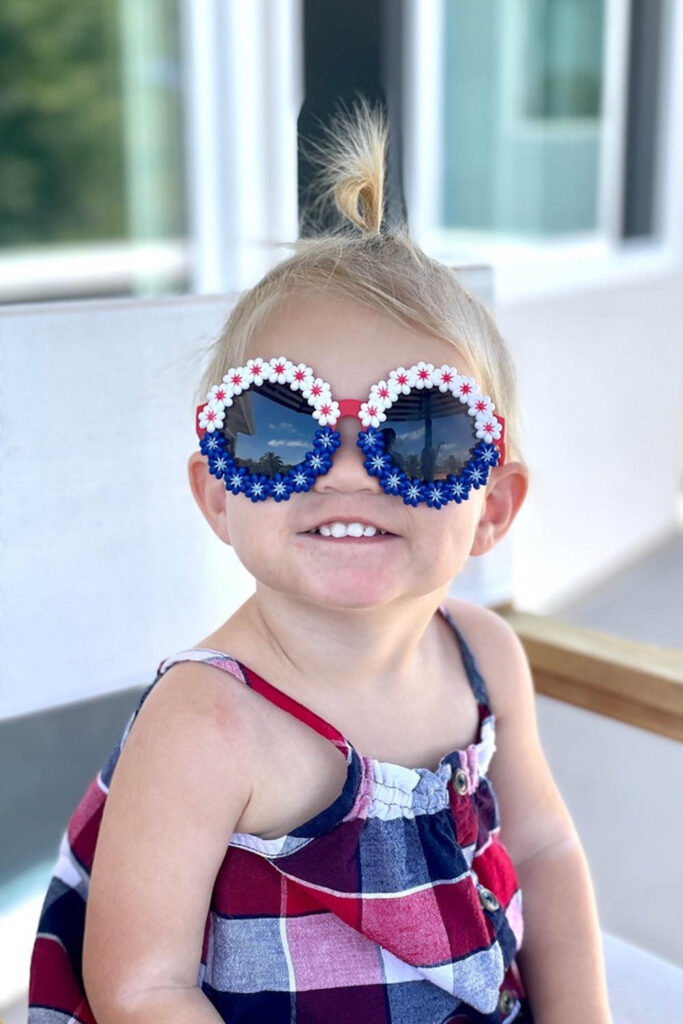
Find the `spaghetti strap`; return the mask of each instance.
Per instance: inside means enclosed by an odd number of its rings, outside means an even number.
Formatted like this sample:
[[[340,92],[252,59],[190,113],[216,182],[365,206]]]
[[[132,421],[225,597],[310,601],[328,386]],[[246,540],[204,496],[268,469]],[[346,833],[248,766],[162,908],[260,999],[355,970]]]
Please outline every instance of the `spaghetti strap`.
[[[459,645],[462,658],[468,678],[478,705],[488,713],[490,709],[489,697],[484,680],[479,670],[473,653],[451,614],[444,605],[440,605],[439,610],[453,629]]]
[[[329,722],[300,702],[263,678],[257,672],[234,657],[209,648],[194,648],[182,651],[162,660],[159,665],[155,682],[172,666],[183,661],[200,661],[232,674],[241,682],[271,702],[298,719],[331,742],[344,753],[348,760],[352,745],[340,731]]]

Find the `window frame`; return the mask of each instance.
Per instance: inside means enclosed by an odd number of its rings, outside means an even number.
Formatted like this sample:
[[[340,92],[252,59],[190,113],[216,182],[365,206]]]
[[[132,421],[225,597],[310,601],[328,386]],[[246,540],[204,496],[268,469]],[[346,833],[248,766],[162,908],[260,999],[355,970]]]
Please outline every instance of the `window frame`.
[[[622,239],[621,234],[623,204],[630,0],[605,0],[603,126],[598,191],[598,230],[538,239],[442,227],[439,206],[443,183],[444,154],[442,132],[444,66],[442,48],[447,0],[436,0],[431,4],[408,5],[404,51],[406,122],[415,128],[405,140],[406,193],[413,237],[429,254],[448,263],[490,263],[495,273],[497,302],[509,302],[675,272],[683,262],[683,202],[678,184],[683,177],[683,147],[678,126],[683,118],[683,63],[674,54],[683,52],[683,5],[666,0],[662,21],[664,40],[660,87],[660,134],[654,199],[656,231],[650,238]]]

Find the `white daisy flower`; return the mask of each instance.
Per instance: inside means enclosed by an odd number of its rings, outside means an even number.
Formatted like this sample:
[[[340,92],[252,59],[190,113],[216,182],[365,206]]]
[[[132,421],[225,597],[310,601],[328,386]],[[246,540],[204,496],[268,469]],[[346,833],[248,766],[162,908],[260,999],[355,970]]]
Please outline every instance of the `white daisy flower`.
[[[428,388],[432,388],[433,384],[432,377],[434,370],[433,364],[421,361],[411,367],[415,377],[414,387],[419,389]]]
[[[224,419],[224,410],[217,405],[213,406],[209,403],[199,414],[199,424],[200,428],[211,432],[222,427]]]
[[[472,397],[478,393],[478,389],[474,378],[464,375],[458,375],[451,388],[453,394],[459,397],[462,403],[468,403]]]
[[[239,395],[248,385],[248,373],[245,367],[241,366],[230,368],[223,378],[223,382],[227,384],[230,390],[230,395]]]
[[[270,372],[270,380],[282,384],[287,383],[289,371],[293,364],[284,356],[274,357],[269,360]]]
[[[222,383],[213,386],[206,396],[209,403],[213,408],[229,406],[233,404],[229,388],[226,384]]]
[[[326,399],[331,399],[331,389],[329,384],[318,377],[311,377],[301,386],[301,394],[307,399],[310,404],[314,405],[319,401]]]
[[[367,428],[370,426],[377,428],[381,422],[386,420],[385,408],[382,402],[378,401],[369,400],[361,404],[359,414],[363,427]]]
[[[319,422],[320,426],[330,425],[334,426],[339,415],[340,411],[339,404],[331,399],[327,394],[322,398],[317,400],[312,415]]]
[[[398,385],[393,381],[382,380],[372,386],[370,390],[370,401],[378,401],[382,403],[384,407],[391,405],[399,395]]]
[[[477,437],[482,439],[489,443],[500,438],[502,430],[502,426],[495,416],[490,416],[484,415],[476,418],[475,424]]]
[[[287,378],[292,390],[301,390],[312,381],[314,375],[312,369],[305,364],[301,363],[295,365],[291,362]]]
[[[469,398],[469,407],[468,411],[470,415],[477,416],[489,416],[496,407],[488,395],[475,394]]]
[[[437,387],[442,393],[450,390],[457,376],[457,371],[455,367],[445,364],[434,369],[432,376],[433,385]]]
[[[394,385],[398,394],[408,394],[414,384],[414,375],[411,371],[401,366],[389,372],[388,383]]]
[[[259,358],[248,360],[245,368],[247,375],[247,381],[251,384],[261,385],[264,380],[270,379],[270,364]]]

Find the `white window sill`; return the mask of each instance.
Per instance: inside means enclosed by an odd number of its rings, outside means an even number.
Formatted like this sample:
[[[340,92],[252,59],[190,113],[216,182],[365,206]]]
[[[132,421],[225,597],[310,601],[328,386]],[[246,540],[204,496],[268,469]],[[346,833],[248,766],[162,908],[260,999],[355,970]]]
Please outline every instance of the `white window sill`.
[[[683,259],[679,251],[658,241],[652,242],[634,241],[615,246],[593,235],[575,236],[570,240],[534,240],[498,235],[494,237],[475,232],[453,232],[439,231],[420,239],[420,244],[430,256],[453,266],[473,265],[488,265],[493,269],[496,304],[511,304],[537,298],[587,290],[672,274],[683,270]]]
[[[189,267],[188,246],[183,239],[147,243],[116,240],[110,242],[9,249],[0,253],[0,303],[19,303],[55,299],[117,294],[180,284],[185,281]]]

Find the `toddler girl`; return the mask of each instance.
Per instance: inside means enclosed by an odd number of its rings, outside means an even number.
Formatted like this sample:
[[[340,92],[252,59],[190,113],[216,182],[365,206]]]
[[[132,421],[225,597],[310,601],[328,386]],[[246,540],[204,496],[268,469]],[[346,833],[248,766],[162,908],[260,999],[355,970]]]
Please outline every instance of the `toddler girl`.
[[[538,743],[531,675],[520,640],[499,614],[447,594],[468,556],[483,556],[507,533],[526,495],[529,475],[519,450],[514,366],[490,316],[447,267],[427,257],[410,239],[405,224],[381,231],[386,129],[382,116],[360,102],[351,118],[337,118],[320,178],[351,225],[293,243],[294,252],[240,298],[215,346],[198,392],[194,426],[200,443],[188,466],[191,490],[207,522],[256,579],[254,594],[197,646],[164,657],[124,728],[122,737],[69,820],[41,914],[31,965],[28,1018],[32,1024],[264,1022],[268,1024],[506,1022],[610,1024],[594,897],[582,847]]]

